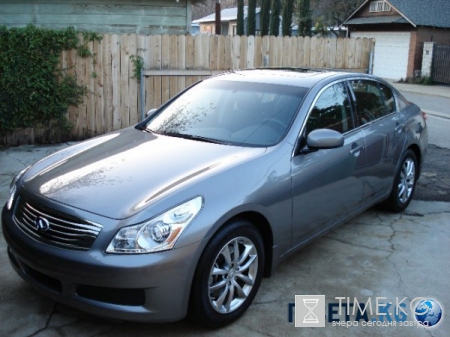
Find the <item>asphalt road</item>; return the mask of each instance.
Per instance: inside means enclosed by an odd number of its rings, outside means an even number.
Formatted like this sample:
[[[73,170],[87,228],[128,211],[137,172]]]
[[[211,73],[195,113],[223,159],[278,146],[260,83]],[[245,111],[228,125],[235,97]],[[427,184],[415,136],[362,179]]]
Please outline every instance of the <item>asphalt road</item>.
[[[422,109],[429,110],[442,113],[446,113],[450,116],[450,99],[443,97],[426,95],[402,91],[402,93],[406,99],[416,104],[422,108]]]
[[[416,104],[426,111],[429,111],[427,122],[429,133],[429,142],[428,151],[423,168],[421,177],[417,184],[414,199],[428,201],[450,201],[450,172],[449,168],[450,160],[450,100],[449,98],[412,93],[403,91],[402,94],[410,101]],[[440,113],[438,117],[434,112]]]

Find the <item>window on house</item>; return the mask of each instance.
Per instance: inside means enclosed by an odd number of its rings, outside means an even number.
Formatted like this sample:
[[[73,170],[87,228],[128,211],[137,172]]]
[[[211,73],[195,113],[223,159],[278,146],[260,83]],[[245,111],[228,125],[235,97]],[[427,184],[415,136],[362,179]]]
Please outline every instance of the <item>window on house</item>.
[[[370,12],[379,12],[390,11],[391,9],[391,7],[387,2],[383,1],[372,1],[370,4]]]
[[[232,25],[232,35],[235,36],[237,35],[237,25]]]

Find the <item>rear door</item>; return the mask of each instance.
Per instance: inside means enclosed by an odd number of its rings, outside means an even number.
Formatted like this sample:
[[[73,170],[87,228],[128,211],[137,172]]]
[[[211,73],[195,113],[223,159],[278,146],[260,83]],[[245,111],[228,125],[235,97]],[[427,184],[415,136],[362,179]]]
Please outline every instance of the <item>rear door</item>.
[[[355,128],[355,121],[347,86],[341,81],[325,88],[318,94],[305,123],[302,139],[306,139],[307,134],[316,129],[326,128],[335,130],[342,133],[345,139],[343,147],[338,148],[317,150],[311,152],[304,143],[299,153],[292,158],[291,167],[293,199],[293,244],[296,245],[327,228],[359,208],[363,194],[363,184],[364,180],[361,174],[365,166],[365,152],[364,135],[362,131]]]
[[[374,80],[360,79],[350,81],[351,92],[355,103],[357,115],[357,122],[363,132],[365,139],[367,158],[364,173],[365,178],[364,199],[368,202],[388,192],[392,184],[397,165],[406,142],[405,124],[403,116],[398,110],[394,95],[391,89],[379,82]]]

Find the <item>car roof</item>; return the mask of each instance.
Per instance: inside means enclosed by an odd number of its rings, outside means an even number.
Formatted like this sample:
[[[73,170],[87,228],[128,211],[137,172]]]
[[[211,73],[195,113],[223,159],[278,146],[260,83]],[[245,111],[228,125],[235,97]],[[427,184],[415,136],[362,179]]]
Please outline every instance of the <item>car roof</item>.
[[[296,86],[310,88],[316,84],[324,80],[329,80],[348,77],[361,76],[372,78],[366,74],[313,69],[297,68],[266,68],[262,69],[257,69],[237,70],[216,75],[214,78],[220,80],[226,80],[248,82],[265,83]]]

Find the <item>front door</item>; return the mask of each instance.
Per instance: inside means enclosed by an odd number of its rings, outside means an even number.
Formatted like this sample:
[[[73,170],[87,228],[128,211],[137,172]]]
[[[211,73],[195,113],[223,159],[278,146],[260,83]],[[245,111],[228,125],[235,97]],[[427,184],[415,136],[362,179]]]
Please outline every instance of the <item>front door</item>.
[[[365,145],[363,131],[355,129],[355,120],[346,85],[342,83],[337,83],[326,88],[319,94],[307,118],[303,138],[314,129],[325,128],[333,129],[343,134],[345,140],[343,146],[338,148],[317,150],[312,152],[308,151],[307,146],[292,158],[291,166],[293,203],[293,244],[297,245],[306,239],[324,230],[360,207],[363,194],[363,181],[362,172],[365,166]]]

